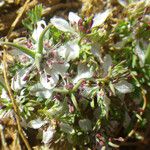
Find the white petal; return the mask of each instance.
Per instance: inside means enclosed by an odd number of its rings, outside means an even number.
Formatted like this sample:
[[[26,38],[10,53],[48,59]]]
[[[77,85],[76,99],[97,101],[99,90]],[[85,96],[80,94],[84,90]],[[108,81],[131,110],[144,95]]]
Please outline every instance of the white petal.
[[[132,84],[131,84],[124,80],[123,80],[119,82],[114,85],[117,90],[121,93],[126,94],[127,93],[131,93],[133,91],[133,87]]]
[[[22,69],[18,72],[16,73],[15,77],[12,78],[11,87],[14,91],[17,91],[21,89],[27,84],[27,80],[25,80],[26,76],[28,76],[33,66],[30,66],[30,67],[23,69]]]
[[[51,97],[53,91],[51,90],[49,90],[43,87],[41,83],[38,83],[34,85],[30,88],[30,94],[36,96],[36,97],[49,98]]]
[[[47,121],[46,120],[42,120],[39,118],[35,120],[31,120],[28,124],[29,127],[34,129],[38,129],[47,123]]]
[[[106,54],[104,58],[102,67],[104,71],[103,77],[104,76],[106,76],[108,72],[109,67],[112,65],[112,59],[110,55],[108,54]]]
[[[93,76],[93,72],[89,69],[91,68],[88,68],[86,64],[79,64],[78,67],[78,74],[73,81],[73,83],[77,83],[80,79],[91,78]]]
[[[53,138],[55,131],[56,133],[55,129],[54,129],[50,126],[49,126],[46,131],[43,131],[43,137],[42,141],[44,144],[48,144],[52,139]]]
[[[35,28],[32,35],[32,37],[35,41],[38,42],[39,38],[43,30],[44,30],[45,27],[46,27],[46,24],[44,20],[41,20],[41,21],[37,22],[37,28],[36,29]],[[42,26],[43,25],[43,27]],[[44,28],[43,28],[44,27]]]
[[[100,45],[98,44],[93,44],[91,48],[91,51],[94,56],[98,58],[99,62],[103,63],[101,62],[103,62],[101,56],[100,49]]]
[[[61,18],[58,18],[54,17],[50,19],[50,21],[52,24],[53,25],[58,29],[65,32],[73,32],[74,31],[72,27],[71,27],[67,21]]]
[[[77,40],[73,40],[75,41],[70,41],[65,44],[66,45],[61,46],[58,50],[58,54],[67,61],[73,60],[79,57],[79,54],[80,48],[78,44]]]
[[[66,63],[64,62],[63,64],[55,63],[53,64],[53,68],[51,72],[53,73],[51,74],[57,74],[63,76],[67,71],[70,65],[68,64],[70,63]]]
[[[40,80],[43,87],[47,89],[52,89],[57,85],[59,78],[60,77],[56,74],[51,74],[50,76],[52,77],[48,77],[48,74],[46,72],[45,70],[43,74],[41,74]]]
[[[142,63],[143,65],[144,63],[145,55],[143,50],[141,49],[139,45],[136,45],[135,50],[136,55],[137,54],[139,58]]]
[[[78,23],[81,18],[76,14],[78,13],[70,12],[69,13],[68,18],[70,23],[72,24],[76,23],[77,25]]]
[[[9,96],[8,96],[7,92],[3,87],[1,95],[2,100],[3,99],[10,100]]]
[[[127,4],[127,0],[118,0],[119,4],[123,6],[123,7],[127,7],[128,3]]]
[[[102,13],[100,13],[96,14],[93,20],[93,23],[92,28],[95,27],[102,25],[110,14],[111,12],[111,10],[109,9],[107,10]]]

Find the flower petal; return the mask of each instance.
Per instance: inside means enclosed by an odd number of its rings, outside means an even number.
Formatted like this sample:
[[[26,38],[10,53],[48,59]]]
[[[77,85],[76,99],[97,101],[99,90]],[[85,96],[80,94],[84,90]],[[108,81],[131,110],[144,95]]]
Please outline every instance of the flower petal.
[[[144,64],[145,56],[144,52],[140,47],[139,45],[136,45],[135,50],[135,52],[139,58],[142,64]]]
[[[63,64],[55,63],[53,64],[53,68],[51,72],[53,73],[51,74],[57,74],[63,76],[67,71],[70,65],[69,64],[69,63],[64,62]]]
[[[39,117],[38,119],[32,120],[28,123],[28,125],[29,127],[34,129],[38,129],[47,123],[47,121],[45,120],[41,120]]]
[[[51,97],[53,91],[51,90],[49,90],[43,87],[44,86],[40,83],[38,83],[30,87],[30,94],[36,96],[36,97],[49,98]]]
[[[80,48],[78,44],[78,41],[76,40],[72,41],[67,42],[65,45],[64,45],[60,47],[59,46],[58,53],[58,54],[68,62],[68,61],[73,60],[79,57],[79,54]]]
[[[43,137],[42,142],[45,144],[47,144],[51,141],[53,137],[55,132],[56,132],[55,129],[50,126],[49,126],[46,131],[43,131]]]
[[[96,14],[93,20],[93,23],[92,28],[102,25],[108,17],[110,15],[111,11],[109,8],[108,10],[107,10],[102,13],[100,13]]]
[[[93,76],[93,72],[89,69],[91,68],[88,68],[86,64],[79,64],[78,67],[78,74],[73,81],[73,83],[77,83],[80,79],[89,78],[91,78]]]
[[[41,75],[40,80],[43,87],[47,89],[52,89],[57,85],[59,78],[60,77],[56,74],[51,74],[49,78],[48,75],[44,69],[44,73],[42,74]]]
[[[32,37],[36,42],[38,42],[39,38],[43,30],[44,30],[44,28],[46,27],[46,24],[44,20],[41,20],[39,22],[37,22],[37,28],[36,29],[35,28],[32,35]],[[42,27],[42,26],[44,26]],[[44,27],[44,28],[43,27]]]
[[[121,81],[115,84],[115,88],[121,93],[126,94],[127,93],[131,93],[133,91],[133,87],[132,84],[131,84],[124,80]]]
[[[10,100],[9,96],[8,96],[7,92],[3,87],[1,95],[2,100],[3,99]]]
[[[74,32],[73,28],[71,27],[67,21],[61,18],[58,18],[54,17],[50,19],[50,21],[52,24],[54,26],[58,29],[65,32]]]
[[[81,18],[76,14],[78,13],[70,12],[69,13],[68,18],[70,23],[72,24],[76,23],[77,25],[78,23]]]
[[[21,69],[19,72],[17,72],[16,76],[12,78],[11,87],[14,91],[17,91],[23,88],[27,83],[27,79],[26,79],[28,76],[33,66],[29,66],[31,67]]]
[[[128,3],[127,0],[118,0],[118,3],[124,7],[127,7]]]
[[[106,54],[104,58],[104,59],[102,67],[104,71],[103,76],[106,76],[108,72],[109,67],[112,65],[112,59],[110,55],[108,54]]]

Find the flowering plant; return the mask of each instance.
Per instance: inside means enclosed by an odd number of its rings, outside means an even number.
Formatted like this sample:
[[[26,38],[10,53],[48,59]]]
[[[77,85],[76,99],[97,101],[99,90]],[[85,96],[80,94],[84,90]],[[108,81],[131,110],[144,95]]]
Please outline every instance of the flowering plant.
[[[37,136],[42,132],[42,136],[39,137],[43,144],[50,144],[52,147],[55,143],[68,142],[67,148],[77,147],[81,149],[105,147],[111,146],[118,147],[117,143],[121,142],[120,138],[115,138],[121,135],[124,142],[127,131],[129,136],[135,123],[131,123],[132,119],[143,122],[142,115],[137,108],[140,108],[145,98],[145,87],[150,85],[150,73],[149,69],[150,47],[147,41],[150,37],[149,23],[149,17],[144,10],[146,9],[148,4],[145,2],[140,2],[130,7],[130,4],[124,8],[126,13],[131,9],[140,16],[141,17],[137,18],[129,13],[124,20],[118,20],[117,23],[112,24],[112,17],[114,10],[108,9],[88,18],[83,18],[79,16],[74,12],[70,12],[68,18],[69,22],[64,19],[57,17],[51,18],[48,24],[43,20],[37,20],[35,27],[28,39],[18,40],[18,42],[0,42],[1,45],[7,45],[12,47],[10,53],[15,58],[15,62],[8,64],[9,76],[11,80],[11,89],[12,89],[19,108],[22,123],[25,128],[32,128],[37,130]],[[3,118],[14,113],[12,107],[9,96],[2,80],[0,74],[1,108],[0,118]],[[3,70],[3,63],[1,63],[1,73]],[[139,3],[143,7],[139,10]],[[122,129],[124,129],[124,133],[120,134]],[[145,108],[145,102],[142,110],[142,112]],[[139,18],[141,18],[139,26]]]

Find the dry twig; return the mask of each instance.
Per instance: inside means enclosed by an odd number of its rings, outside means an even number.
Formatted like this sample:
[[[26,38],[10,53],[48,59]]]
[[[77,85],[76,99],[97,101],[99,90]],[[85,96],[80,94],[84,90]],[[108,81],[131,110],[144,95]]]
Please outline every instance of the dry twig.
[[[15,114],[15,116],[17,123],[18,131],[20,135],[28,150],[31,150],[31,148],[28,142],[28,141],[25,136],[23,132],[23,130],[20,123],[21,121],[20,115],[20,111],[19,110],[15,99],[11,90],[8,79],[7,74],[7,70],[6,55],[6,47],[4,47],[3,62],[4,67],[3,70],[4,78],[7,90],[13,105],[14,110]]]

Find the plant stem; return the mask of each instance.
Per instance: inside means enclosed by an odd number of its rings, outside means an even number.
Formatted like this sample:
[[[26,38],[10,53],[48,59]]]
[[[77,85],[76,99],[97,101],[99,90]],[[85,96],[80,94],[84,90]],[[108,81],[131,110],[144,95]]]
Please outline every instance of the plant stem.
[[[16,48],[20,50],[33,58],[35,57],[35,52],[34,51],[23,46],[19,45],[15,43],[7,42],[0,42],[0,44],[4,45],[8,45]]]
[[[69,93],[69,90],[62,88],[54,88],[54,90],[53,91],[58,93],[67,94]]]
[[[40,36],[39,38],[38,45],[38,49],[37,53],[42,54],[43,50],[43,42],[44,36],[47,31],[51,26],[51,24],[49,24],[43,31]]]
[[[7,70],[6,55],[6,51],[4,47],[3,63],[4,64],[3,75],[4,73],[4,78],[7,90],[8,90],[9,95],[12,102],[15,114],[15,116],[17,123],[18,131],[22,139],[25,144],[27,149],[30,150],[31,150],[31,148],[28,142],[28,141],[25,136],[23,132],[23,130],[20,123],[21,121],[20,112],[17,105],[16,100],[15,100],[9,84],[7,76]]]
[[[84,80],[82,79],[80,80],[79,80],[73,88],[71,92],[76,92],[81,84]]]

